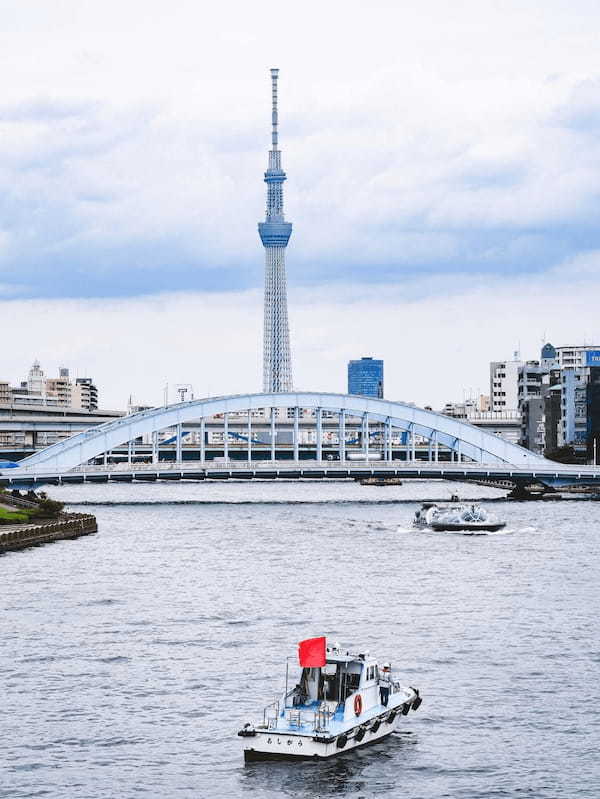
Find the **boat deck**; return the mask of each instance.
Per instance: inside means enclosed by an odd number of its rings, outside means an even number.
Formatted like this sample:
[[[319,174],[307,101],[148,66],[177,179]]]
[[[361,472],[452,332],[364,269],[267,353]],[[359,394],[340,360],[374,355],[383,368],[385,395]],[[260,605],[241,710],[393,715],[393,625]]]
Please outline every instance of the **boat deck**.
[[[387,707],[381,704],[374,705],[362,712],[360,716],[353,716],[344,721],[344,706],[328,701],[329,712],[325,712],[321,709],[322,703],[317,701],[295,706],[286,706],[279,714],[274,725],[275,718],[270,719],[269,728],[280,733],[312,736],[319,733],[331,735],[338,735],[360,724],[366,723],[394,709],[398,710],[406,699],[403,695],[391,696]]]

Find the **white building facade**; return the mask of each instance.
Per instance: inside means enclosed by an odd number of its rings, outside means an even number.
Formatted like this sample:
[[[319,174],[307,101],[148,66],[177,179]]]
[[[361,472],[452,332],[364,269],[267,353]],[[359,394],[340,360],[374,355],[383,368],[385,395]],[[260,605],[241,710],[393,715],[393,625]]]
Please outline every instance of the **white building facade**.
[[[519,406],[518,397],[518,391],[519,369],[523,366],[523,362],[519,360],[512,361],[490,362],[490,407],[491,411],[517,411]]]

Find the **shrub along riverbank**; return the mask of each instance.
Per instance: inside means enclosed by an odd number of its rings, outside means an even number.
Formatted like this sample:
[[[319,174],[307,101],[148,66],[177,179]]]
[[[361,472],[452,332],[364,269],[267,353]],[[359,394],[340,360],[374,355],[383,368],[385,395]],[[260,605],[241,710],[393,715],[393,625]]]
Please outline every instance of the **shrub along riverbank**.
[[[46,494],[42,492],[33,499],[25,504],[22,500],[18,502],[13,495],[0,489],[0,525],[27,523],[60,518],[64,503],[49,499]]]
[[[35,511],[31,511],[23,509],[18,511],[10,511],[0,505],[0,525],[5,524],[16,524],[30,521],[30,515]]]

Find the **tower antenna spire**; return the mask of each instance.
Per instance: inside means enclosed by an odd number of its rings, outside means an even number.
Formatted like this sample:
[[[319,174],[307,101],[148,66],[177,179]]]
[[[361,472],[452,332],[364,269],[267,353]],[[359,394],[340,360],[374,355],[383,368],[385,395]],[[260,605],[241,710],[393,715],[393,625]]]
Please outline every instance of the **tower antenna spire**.
[[[266,219],[257,226],[265,251],[264,326],[263,351],[263,390],[267,393],[292,391],[292,373],[289,334],[285,261],[285,250],[292,232],[292,224],[284,220],[283,185],[286,175],[281,166],[281,153],[278,148],[278,68],[271,68],[272,96],[272,123],[271,136],[272,148],[269,152],[267,171],[263,174],[267,188]]]
[[[275,151],[278,147],[278,85],[277,87],[279,68],[271,68],[272,90],[272,149]]]

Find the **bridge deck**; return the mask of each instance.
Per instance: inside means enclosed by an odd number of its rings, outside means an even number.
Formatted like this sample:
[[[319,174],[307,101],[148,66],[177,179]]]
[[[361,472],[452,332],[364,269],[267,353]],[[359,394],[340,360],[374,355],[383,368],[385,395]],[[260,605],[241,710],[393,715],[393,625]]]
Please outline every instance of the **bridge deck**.
[[[537,482],[551,486],[572,485],[600,485],[600,468],[559,465],[551,467],[545,466],[536,469],[497,464],[414,462],[397,461],[387,462],[342,462],[338,461],[254,462],[229,461],[224,463],[206,462],[188,463],[124,464],[77,467],[69,471],[59,472],[38,468],[5,470],[0,475],[0,485],[7,487],[16,486],[40,486],[46,484],[96,483],[170,480],[224,480],[233,479],[262,480],[293,479],[350,479],[395,477],[403,479],[440,479],[474,481],[509,481],[515,484]]]

